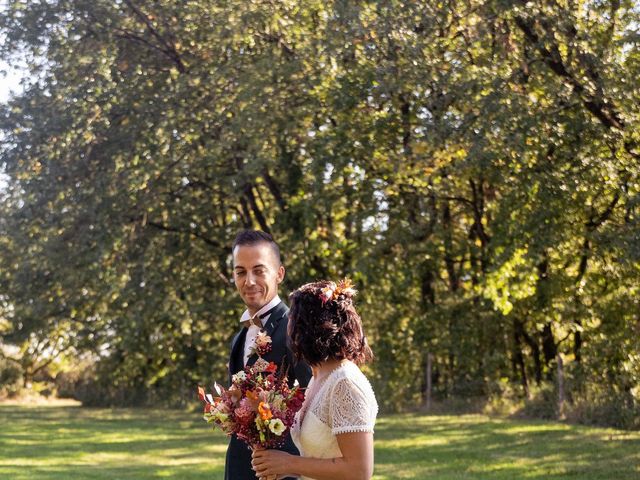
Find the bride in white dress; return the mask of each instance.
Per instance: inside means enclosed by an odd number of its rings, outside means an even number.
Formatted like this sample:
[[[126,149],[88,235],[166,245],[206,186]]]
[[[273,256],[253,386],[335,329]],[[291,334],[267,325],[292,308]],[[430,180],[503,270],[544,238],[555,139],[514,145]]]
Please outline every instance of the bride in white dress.
[[[313,377],[307,388],[304,404],[296,417],[296,422],[291,431],[292,437],[301,454],[299,457],[277,450],[256,450],[253,454],[253,467],[260,479],[300,475],[303,480],[369,480],[373,473],[373,432],[378,406],[371,386],[358,366],[373,358],[363,331],[361,321],[353,305],[354,290],[348,279],[337,283],[324,281],[307,284],[294,291],[290,297],[289,332],[292,348],[298,357],[312,366]]]

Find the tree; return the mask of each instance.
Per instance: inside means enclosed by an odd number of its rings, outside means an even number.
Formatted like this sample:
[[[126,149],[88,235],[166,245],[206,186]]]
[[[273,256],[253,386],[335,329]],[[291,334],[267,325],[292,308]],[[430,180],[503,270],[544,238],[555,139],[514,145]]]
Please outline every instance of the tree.
[[[4,58],[24,55],[36,79],[2,110],[2,166],[10,182],[3,201],[2,295],[13,308],[7,341],[59,341],[67,349],[99,352],[99,378],[118,387],[109,398],[143,402],[187,399],[195,380],[223,374],[227,347],[241,307],[229,281],[229,244],[237,230],[251,226],[273,233],[282,244],[288,270],[285,291],[318,277],[352,276],[361,289],[360,309],[378,360],[369,370],[384,407],[402,408],[419,403],[426,388],[422,379],[431,353],[433,389],[440,397],[502,394],[506,381],[527,398],[556,378],[558,355],[564,355],[568,399],[638,411],[639,346],[637,342],[638,218],[638,7],[632,2],[505,2],[500,0],[433,2],[288,2],[148,1],[94,2],[69,0],[44,3],[10,2],[0,28],[9,41],[2,48]]]

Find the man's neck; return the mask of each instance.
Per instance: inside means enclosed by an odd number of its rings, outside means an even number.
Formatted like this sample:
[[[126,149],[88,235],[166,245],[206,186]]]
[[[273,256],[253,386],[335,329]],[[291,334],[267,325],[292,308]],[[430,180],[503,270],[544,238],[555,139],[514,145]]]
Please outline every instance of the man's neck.
[[[247,307],[248,312],[250,316],[250,317],[254,317],[256,314],[258,312],[271,303],[278,295],[276,294],[264,304],[260,307],[256,308]]]

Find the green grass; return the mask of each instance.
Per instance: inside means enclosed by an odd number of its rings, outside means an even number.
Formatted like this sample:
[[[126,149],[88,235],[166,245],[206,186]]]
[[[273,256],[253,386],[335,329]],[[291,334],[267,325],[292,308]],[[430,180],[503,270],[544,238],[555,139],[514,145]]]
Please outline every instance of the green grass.
[[[378,480],[407,479],[586,479],[619,480],[640,478],[640,434],[546,422],[502,420],[478,415],[451,416],[395,415],[380,418],[376,430],[376,470],[374,478]],[[169,478],[193,480],[222,478],[226,440],[222,434],[210,431],[198,414],[178,411],[118,409],[86,409],[78,407],[39,406],[29,407],[0,405],[0,479],[152,479]]]

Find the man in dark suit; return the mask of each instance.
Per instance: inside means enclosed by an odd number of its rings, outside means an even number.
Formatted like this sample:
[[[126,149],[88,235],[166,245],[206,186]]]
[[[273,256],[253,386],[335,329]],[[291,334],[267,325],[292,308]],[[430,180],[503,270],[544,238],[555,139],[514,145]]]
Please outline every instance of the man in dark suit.
[[[232,248],[235,285],[247,308],[241,318],[242,329],[233,337],[229,366],[229,378],[248,365],[252,365],[258,358],[252,349],[258,333],[262,330],[272,339],[271,351],[262,357],[267,361],[273,362],[288,373],[288,382],[291,387],[297,379],[301,387],[306,387],[311,377],[311,369],[303,362],[296,362],[287,341],[288,308],[278,297],[278,287],[285,277],[285,269],[281,262],[279,247],[270,235],[261,231],[247,230],[238,234]],[[244,442],[232,436],[227,450],[225,472],[225,480],[256,480],[257,478],[251,466],[251,451]],[[290,453],[300,454],[289,437],[281,449]]]

